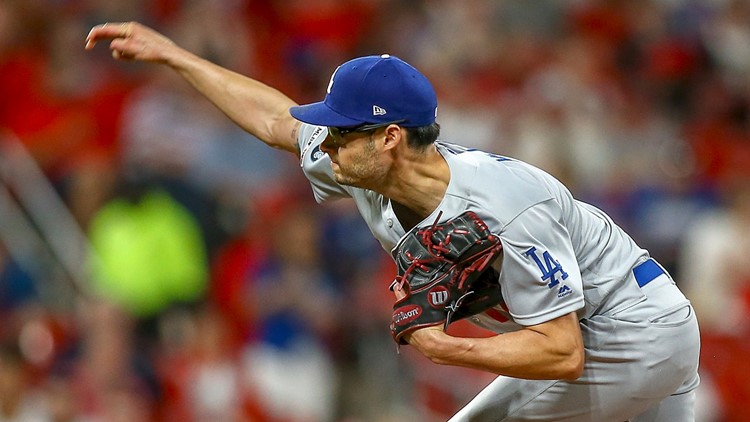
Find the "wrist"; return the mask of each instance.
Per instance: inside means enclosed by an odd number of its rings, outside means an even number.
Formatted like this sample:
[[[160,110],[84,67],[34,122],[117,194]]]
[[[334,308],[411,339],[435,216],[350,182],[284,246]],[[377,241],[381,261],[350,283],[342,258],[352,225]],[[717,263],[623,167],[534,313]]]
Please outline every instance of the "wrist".
[[[446,343],[451,337],[443,331],[442,327],[429,327],[414,331],[407,339],[407,342],[418,350],[427,357],[433,360],[440,359],[443,355],[442,351],[445,350]]]
[[[162,63],[178,71],[188,70],[192,65],[193,67],[192,61],[200,61],[201,59],[190,52],[174,44],[173,44],[163,52]]]

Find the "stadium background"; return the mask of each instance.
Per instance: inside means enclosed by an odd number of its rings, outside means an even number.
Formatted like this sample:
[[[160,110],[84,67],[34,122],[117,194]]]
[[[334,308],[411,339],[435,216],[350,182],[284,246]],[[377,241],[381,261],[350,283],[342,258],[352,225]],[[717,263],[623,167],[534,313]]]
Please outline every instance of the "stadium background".
[[[750,293],[750,2],[739,0],[542,0],[470,1],[326,0],[5,0],[0,3],[0,409],[0,421],[418,421],[444,420],[493,378],[485,373],[435,366],[404,348],[398,356],[387,329],[392,299],[386,289],[394,270],[350,203],[317,206],[295,160],[262,145],[240,131],[170,71],[156,66],[115,62],[104,45],[84,53],[84,38],[91,26],[108,21],[136,20],[154,27],[197,54],[281,89],[299,102],[318,101],[336,64],[358,55],[391,53],[411,62],[429,76],[438,92],[441,138],[530,161],[565,181],[577,197],[605,209],[672,272],[696,306],[704,333],[698,412],[700,421],[749,421],[745,407],[750,400],[749,323]],[[472,335],[486,335],[460,323],[451,329]]]

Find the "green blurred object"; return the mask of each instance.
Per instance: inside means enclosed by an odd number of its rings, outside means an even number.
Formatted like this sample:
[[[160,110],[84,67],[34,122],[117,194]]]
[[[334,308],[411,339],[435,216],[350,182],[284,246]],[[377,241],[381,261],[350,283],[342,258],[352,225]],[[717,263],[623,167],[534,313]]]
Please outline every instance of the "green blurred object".
[[[160,312],[172,304],[195,301],[205,292],[208,276],[208,262],[202,236],[197,222],[191,214],[164,191],[153,189],[146,192],[135,202],[119,197],[107,203],[96,215],[90,229],[91,244],[98,259],[92,263],[92,281],[95,288],[104,297],[117,303],[137,317],[148,317]]]

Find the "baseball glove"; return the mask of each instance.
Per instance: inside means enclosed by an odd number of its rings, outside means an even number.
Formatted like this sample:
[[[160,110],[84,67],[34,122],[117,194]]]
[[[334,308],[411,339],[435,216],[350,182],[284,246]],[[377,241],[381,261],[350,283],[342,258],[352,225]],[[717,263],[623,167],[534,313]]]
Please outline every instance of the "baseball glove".
[[[450,323],[484,311],[502,302],[497,272],[490,265],[502,251],[502,246],[498,237],[492,234],[485,223],[473,212],[468,211],[438,226],[437,221],[431,226],[411,231],[394,251],[394,258],[397,264],[398,275],[390,287],[400,286],[406,295],[395,303],[391,327],[393,338],[399,344],[407,344],[403,336],[417,329],[441,324],[447,327]]]

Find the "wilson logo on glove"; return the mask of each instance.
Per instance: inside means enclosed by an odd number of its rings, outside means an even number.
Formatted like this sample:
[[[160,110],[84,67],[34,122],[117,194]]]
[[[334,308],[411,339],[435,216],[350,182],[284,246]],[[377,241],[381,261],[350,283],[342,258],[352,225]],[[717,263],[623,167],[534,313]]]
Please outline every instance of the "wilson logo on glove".
[[[443,308],[447,305],[450,294],[448,290],[445,286],[439,285],[429,291],[428,296],[428,301],[431,306],[438,308],[442,307]]]
[[[399,308],[394,311],[393,318],[393,323],[397,325],[402,325],[410,323],[421,315],[421,308],[417,305],[410,305]]]

